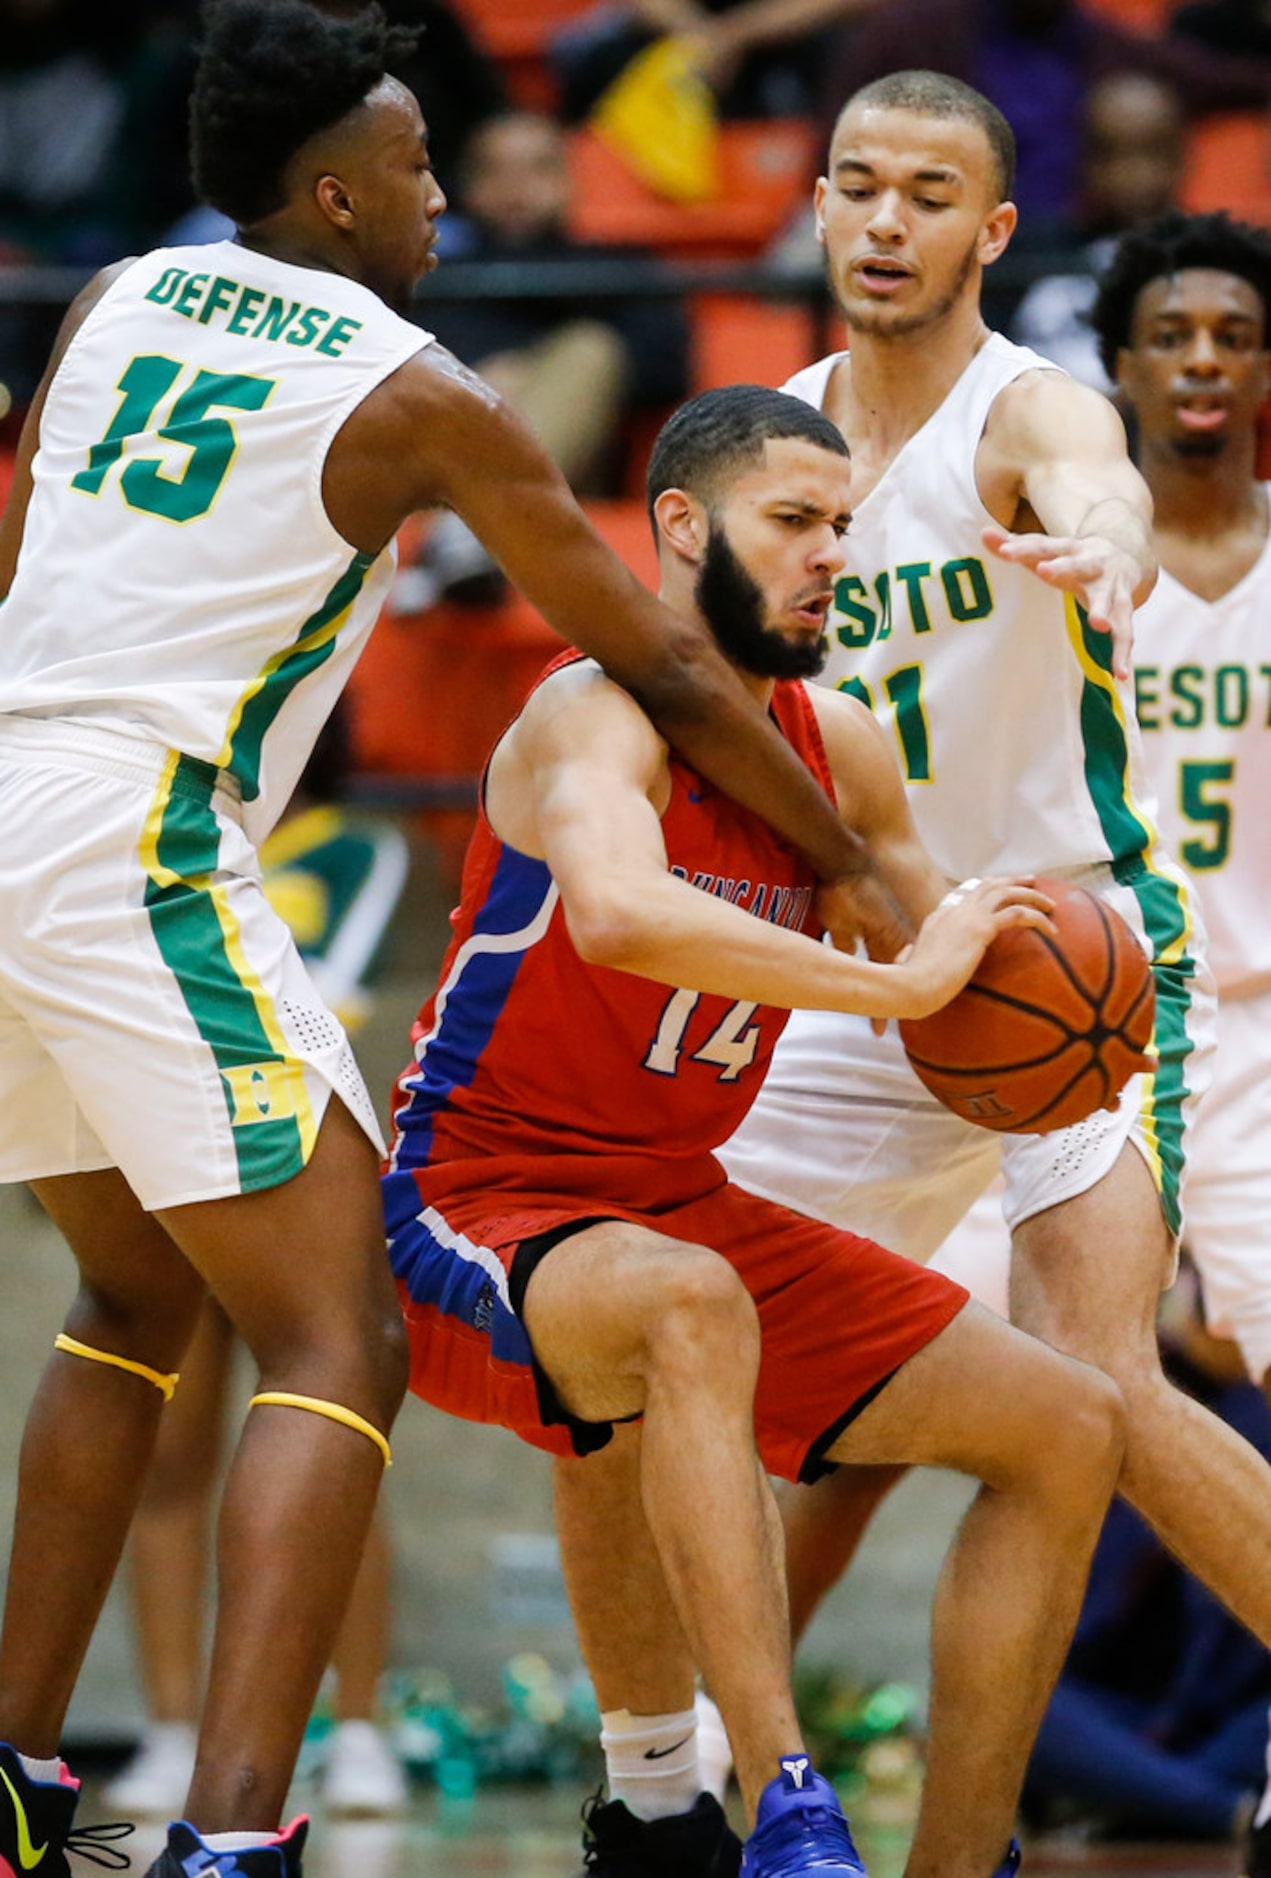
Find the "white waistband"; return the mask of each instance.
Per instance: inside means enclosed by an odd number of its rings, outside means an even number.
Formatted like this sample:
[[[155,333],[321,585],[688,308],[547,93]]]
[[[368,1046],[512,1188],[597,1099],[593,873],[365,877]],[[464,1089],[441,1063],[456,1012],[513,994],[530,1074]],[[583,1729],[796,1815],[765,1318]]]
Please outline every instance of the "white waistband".
[[[0,750],[9,761],[22,761],[22,753],[39,762],[121,775],[149,786],[157,785],[172,760],[172,751],[150,739],[90,725],[76,719],[0,712]],[[241,790],[237,779],[228,771],[191,758],[190,769],[208,779],[219,806],[237,817],[241,812]]]

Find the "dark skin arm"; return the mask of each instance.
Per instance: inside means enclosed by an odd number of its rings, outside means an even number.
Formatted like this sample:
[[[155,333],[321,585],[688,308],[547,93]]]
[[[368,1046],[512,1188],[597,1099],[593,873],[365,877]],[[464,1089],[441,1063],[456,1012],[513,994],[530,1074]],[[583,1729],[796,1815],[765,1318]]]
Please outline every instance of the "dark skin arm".
[[[368,553],[380,549],[410,512],[443,504],[462,516],[518,587],[562,636],[598,660],[696,769],[767,821],[804,854],[826,885],[823,911],[832,930],[845,937],[864,929],[889,956],[908,937],[908,927],[886,888],[873,876],[868,855],[701,629],[663,608],[600,539],[528,428],[487,385],[441,348],[433,345],[392,375],[347,421],[329,453],[322,493],[332,522],[350,543]]]
[[[556,631],[604,664],[611,677],[634,695],[666,736],[701,773],[765,819],[804,854],[824,883],[823,918],[844,941],[863,930],[887,957],[908,937],[907,924],[871,868],[869,856],[702,631],[663,608],[603,542],[586,520],[563,479],[522,421],[479,379],[440,347],[426,347],[372,393],[344,424],[329,453],[323,481],[324,502],[333,525],[354,548],[376,554],[416,509],[445,505],[459,513]],[[17,564],[42,411],[49,383],[76,332],[123,265],[99,274],[69,310],[23,429],[11,497],[0,530],[0,596],[7,594]]]

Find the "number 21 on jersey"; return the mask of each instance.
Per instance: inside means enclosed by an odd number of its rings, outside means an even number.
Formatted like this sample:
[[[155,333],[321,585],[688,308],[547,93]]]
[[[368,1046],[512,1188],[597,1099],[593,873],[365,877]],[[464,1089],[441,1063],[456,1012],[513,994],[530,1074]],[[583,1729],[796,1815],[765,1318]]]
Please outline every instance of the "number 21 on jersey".
[[[208,372],[161,355],[142,355],[131,359],[116,387],[123,396],[103,437],[91,447],[87,466],[72,479],[71,488],[98,497],[110,472],[124,455],[129,439],[147,432],[190,453],[178,474],[168,473],[160,456],[132,456],[117,482],[128,507],[180,524],[208,514],[229,472],[239,443],[232,421],[209,413],[216,409],[255,411],[264,407],[278,381],[251,375]],[[155,429],[155,415],[166,400],[168,407],[164,421]]]

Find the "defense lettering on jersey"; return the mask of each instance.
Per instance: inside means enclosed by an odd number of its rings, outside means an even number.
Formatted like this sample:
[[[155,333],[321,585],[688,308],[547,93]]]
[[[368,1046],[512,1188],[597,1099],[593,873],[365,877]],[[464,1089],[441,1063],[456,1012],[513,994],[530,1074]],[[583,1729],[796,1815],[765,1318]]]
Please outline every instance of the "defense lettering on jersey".
[[[894,620],[902,625],[906,614],[913,634],[927,634],[940,624],[965,623],[987,618],[994,612],[994,600],[987,570],[981,558],[966,556],[950,559],[935,569],[930,561],[898,563],[894,570],[883,569],[869,582],[857,574],[846,574],[836,582],[834,631],[839,643],[852,650],[860,650],[892,636]]]
[[[363,323],[347,316],[334,317],[328,309],[270,295],[227,276],[193,272],[170,266],[159,275],[144,298],[188,320],[219,327],[236,336],[259,338],[339,358]]]

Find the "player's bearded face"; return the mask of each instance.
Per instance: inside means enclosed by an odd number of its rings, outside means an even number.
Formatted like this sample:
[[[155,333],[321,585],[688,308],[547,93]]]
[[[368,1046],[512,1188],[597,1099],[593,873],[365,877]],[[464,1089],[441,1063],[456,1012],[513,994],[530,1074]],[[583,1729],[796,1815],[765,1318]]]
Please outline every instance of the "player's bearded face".
[[[768,609],[763,590],[736,554],[721,523],[712,518],[706,551],[697,579],[695,597],[699,609],[722,652],[733,663],[755,677],[778,679],[812,678],[820,672],[829,653],[826,636],[787,638],[768,624]]]

